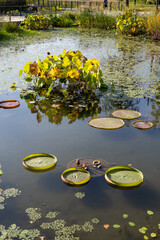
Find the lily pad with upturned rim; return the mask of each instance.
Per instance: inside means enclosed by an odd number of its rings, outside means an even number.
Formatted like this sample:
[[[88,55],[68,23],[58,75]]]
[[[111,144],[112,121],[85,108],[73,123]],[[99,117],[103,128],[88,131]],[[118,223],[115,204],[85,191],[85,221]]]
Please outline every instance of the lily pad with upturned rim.
[[[109,117],[101,117],[93,119],[92,119],[88,122],[88,126],[89,125],[96,128],[103,129],[109,129],[107,130],[117,129],[123,127],[125,123],[124,122],[122,119],[113,118]]]
[[[139,120],[135,121],[132,123],[133,127],[140,129],[149,129],[153,127],[153,123],[151,122]]]
[[[123,166],[116,166],[108,169],[105,174],[105,178],[108,183],[114,186],[123,187],[134,187],[140,185],[143,181],[143,176],[142,172],[135,168]]]
[[[124,109],[121,109],[117,110],[112,111],[112,113],[111,113],[113,116],[118,118],[123,119],[129,120],[141,117],[141,113],[137,112],[139,111],[131,110]]]
[[[7,109],[19,107],[20,103],[19,101],[15,100],[6,100],[4,101],[0,101],[0,108],[3,108]]]
[[[86,170],[82,169],[70,168],[66,170],[62,173],[61,178],[63,182],[68,184],[71,185],[82,185],[86,183],[90,180],[90,173]]]
[[[23,159],[23,163],[24,167],[28,169],[28,170],[39,171],[47,170],[54,167],[55,166],[57,162],[57,158],[53,155],[44,153],[35,153],[37,154],[32,154],[27,156]]]

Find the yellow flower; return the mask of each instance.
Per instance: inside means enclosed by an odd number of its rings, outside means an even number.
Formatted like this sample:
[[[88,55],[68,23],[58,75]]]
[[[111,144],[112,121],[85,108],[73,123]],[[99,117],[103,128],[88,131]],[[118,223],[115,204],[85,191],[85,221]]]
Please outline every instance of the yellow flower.
[[[53,80],[54,80],[61,77],[62,73],[61,75],[61,71],[58,67],[54,66],[56,67],[52,68],[51,69],[48,73],[49,77]]]
[[[80,78],[80,74],[77,69],[70,69],[72,70],[68,71],[68,77],[69,77],[73,79],[73,78],[78,79]]]

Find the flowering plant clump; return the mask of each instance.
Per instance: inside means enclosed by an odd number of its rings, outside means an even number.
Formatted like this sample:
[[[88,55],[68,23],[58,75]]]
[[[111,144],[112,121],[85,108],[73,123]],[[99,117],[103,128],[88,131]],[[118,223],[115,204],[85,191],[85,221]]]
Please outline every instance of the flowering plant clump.
[[[39,58],[37,62],[29,62],[25,65],[23,69],[20,70],[20,76],[23,72],[27,75],[24,79],[29,82],[32,82],[34,86],[39,88],[47,90],[45,94],[49,96],[52,91],[57,92],[66,97],[70,94],[71,95],[91,92],[97,88],[107,87],[103,81],[102,76],[102,72],[100,66],[99,59],[88,59],[84,57],[80,51],[71,51],[67,52],[64,49],[63,53],[58,56],[54,55],[50,55],[45,58],[42,62]]]
[[[33,15],[31,14],[27,16],[22,23],[23,27],[24,27],[31,30],[45,30],[49,28],[50,24],[50,18],[46,16],[41,15],[39,16]]]
[[[120,15],[120,16],[117,20],[116,26],[117,24],[117,29],[121,31],[120,32],[131,35],[137,35],[145,33],[145,23],[144,19],[138,16],[132,11],[127,11],[122,15]]]

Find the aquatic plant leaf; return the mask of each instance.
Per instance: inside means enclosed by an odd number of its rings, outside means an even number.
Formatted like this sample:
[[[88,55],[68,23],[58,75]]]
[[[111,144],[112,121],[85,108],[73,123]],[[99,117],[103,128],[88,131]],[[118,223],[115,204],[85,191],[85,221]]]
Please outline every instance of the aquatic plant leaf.
[[[156,233],[152,233],[149,235],[153,238],[154,238],[158,235]]]
[[[153,127],[153,123],[151,122],[139,120],[137,121],[135,121],[132,123],[133,127],[140,129],[149,129]]]
[[[81,185],[87,183],[90,179],[90,173],[86,170],[82,169],[70,168],[66,170],[62,173],[61,177],[62,181],[70,185]]]
[[[31,224],[38,220],[42,217],[40,211],[40,209],[36,208],[27,208],[25,211],[30,219],[30,222]]]
[[[154,214],[153,211],[149,210],[147,212],[148,215],[153,215]]]
[[[128,218],[128,214],[123,214],[123,218]]]
[[[149,239],[148,236],[144,235],[144,239],[147,240]]]
[[[50,212],[44,217],[49,218],[54,218],[60,213],[58,212],[54,211],[56,212]]]
[[[135,223],[133,222],[128,222],[129,225],[133,227],[134,225],[135,227]]]
[[[92,221],[91,222],[95,224],[99,223],[99,219],[98,218],[94,218],[90,220]]]
[[[85,223],[82,227],[82,229],[86,232],[92,232],[94,228],[90,221],[89,221],[85,222]]]
[[[112,185],[123,187],[131,187],[136,186],[142,183],[143,181],[143,174],[138,169],[130,167],[122,166],[116,166],[108,169],[105,174],[105,178],[108,183]]]
[[[113,227],[117,229],[118,228],[120,228],[120,225],[118,224],[114,224]]]
[[[122,119],[126,119],[130,120],[133,119],[138,118],[142,115],[138,112],[133,110],[122,109],[118,109],[120,110],[114,110],[111,114],[115,117]]]
[[[11,197],[15,197],[19,195],[20,195],[21,191],[17,190],[19,189],[13,188],[9,188],[5,190],[2,192],[2,195],[7,198]]]
[[[111,226],[108,224],[104,224],[104,228],[107,229]]]
[[[25,168],[36,171],[40,171],[45,170],[51,168],[55,166],[57,162],[57,158],[53,155],[44,153],[35,153],[37,154],[33,154],[26,156],[23,160],[23,164]]]
[[[160,222],[158,225],[158,229],[160,229]]]
[[[101,129],[117,129],[123,127],[125,123],[124,122],[122,119],[113,118],[105,117],[98,117],[100,118],[91,119],[88,123],[89,126]]]
[[[85,196],[85,193],[83,192],[77,192],[75,195],[76,198],[81,199]]]
[[[139,229],[139,232],[143,234],[145,234],[147,230],[147,228],[145,227],[143,227]]]

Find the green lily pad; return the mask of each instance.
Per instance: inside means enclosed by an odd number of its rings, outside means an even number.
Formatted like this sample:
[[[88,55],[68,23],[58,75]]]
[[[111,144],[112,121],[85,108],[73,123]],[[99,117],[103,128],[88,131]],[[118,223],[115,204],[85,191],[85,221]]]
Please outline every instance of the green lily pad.
[[[136,169],[131,167],[119,166],[115,166],[110,168],[106,171],[105,178],[108,183],[112,185],[123,187],[133,187],[138,185],[142,183],[143,181],[143,173]]]
[[[113,227],[116,228],[120,228],[120,225],[118,224],[114,224]]]
[[[114,110],[111,114],[115,117],[123,119],[125,119],[129,120],[141,117],[141,114],[139,112],[132,110],[122,109],[118,109],[120,110]]]
[[[139,120],[138,121],[134,121],[132,124],[135,128],[142,129],[149,129],[153,127],[153,123],[151,122]]]
[[[26,156],[23,160],[23,164],[25,168],[29,169],[27,170],[42,171],[48,169],[49,169],[55,166],[57,162],[57,158],[53,155],[44,153],[36,153],[38,154],[34,154]]]
[[[103,129],[117,129],[123,127],[125,123],[123,123],[125,122],[121,119],[106,117],[102,117],[98,118],[92,119],[88,122],[88,126],[89,125],[96,128]]]
[[[64,182],[70,185],[81,185],[87,183],[90,179],[90,173],[88,171],[83,169],[70,168],[66,170],[62,173],[61,178],[63,181]]]

